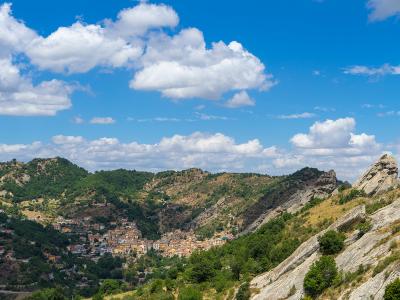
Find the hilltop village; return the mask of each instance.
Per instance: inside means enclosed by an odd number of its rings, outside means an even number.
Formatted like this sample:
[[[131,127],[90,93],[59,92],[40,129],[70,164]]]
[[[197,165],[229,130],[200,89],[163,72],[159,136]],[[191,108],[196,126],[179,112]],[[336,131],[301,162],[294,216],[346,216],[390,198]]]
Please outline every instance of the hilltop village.
[[[159,252],[162,256],[169,257],[177,256],[184,257],[191,255],[196,250],[207,250],[215,246],[221,245],[235,237],[230,233],[222,232],[207,240],[199,240],[193,231],[187,231],[177,230],[163,234],[159,240],[151,240],[144,238],[134,222],[130,222],[126,219],[122,219],[117,222],[110,222],[108,229],[103,224],[95,223],[90,216],[79,219],[66,219],[59,216],[54,220],[52,224],[55,229],[63,233],[72,237],[75,242],[72,245],[68,246],[68,250],[75,254],[95,260],[107,253],[111,253],[113,256],[128,257],[130,256],[139,257],[151,250]],[[39,221],[36,217],[34,221]]]

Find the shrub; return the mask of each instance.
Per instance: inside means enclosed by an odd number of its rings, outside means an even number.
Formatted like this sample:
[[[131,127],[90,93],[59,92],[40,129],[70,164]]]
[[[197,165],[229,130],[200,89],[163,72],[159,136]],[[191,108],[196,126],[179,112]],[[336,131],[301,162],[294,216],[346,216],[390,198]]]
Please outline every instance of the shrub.
[[[349,193],[345,194],[342,194],[339,199],[339,204],[343,205],[344,204],[356,198],[365,196],[366,195],[364,191],[356,190],[357,189],[352,189]]]
[[[333,283],[338,274],[338,272],[334,258],[330,256],[323,256],[309,268],[310,269],[306,275],[304,281],[304,289],[307,294],[314,297],[322,293],[326,288],[330,287]]]
[[[325,255],[333,255],[339,253],[344,247],[344,241],[345,237],[344,234],[338,232],[333,230],[329,230],[323,235],[318,238],[321,253]]]
[[[378,263],[378,265],[374,268],[373,272],[373,276],[375,276],[380,273],[384,270],[392,263],[400,259],[400,252],[395,252],[388,256],[384,259]]]
[[[371,222],[370,222],[366,220],[358,224],[356,228],[359,230],[358,236],[359,238],[361,237],[369,231],[371,230],[372,226]]]
[[[184,287],[186,288],[182,288],[179,293],[178,300],[201,300],[203,299],[202,294],[199,290],[192,287]]]
[[[398,277],[396,280],[391,283],[386,287],[384,296],[384,300],[393,300],[400,299],[400,280]]]
[[[49,288],[51,289],[46,289],[34,292],[31,296],[30,296],[25,299],[32,300],[65,300],[67,299],[63,294],[61,290],[59,289]]]
[[[248,282],[244,282],[239,288],[238,292],[236,296],[236,300],[246,300],[250,299],[251,295],[249,283]]]

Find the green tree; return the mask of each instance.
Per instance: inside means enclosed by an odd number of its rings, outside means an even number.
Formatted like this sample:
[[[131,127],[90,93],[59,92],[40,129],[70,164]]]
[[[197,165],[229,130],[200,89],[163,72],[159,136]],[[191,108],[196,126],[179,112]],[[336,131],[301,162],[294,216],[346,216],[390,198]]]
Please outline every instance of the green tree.
[[[304,286],[305,292],[309,295],[314,297],[320,294],[327,288],[331,286],[334,280],[337,276],[338,272],[334,258],[330,256],[323,256],[309,268],[310,269],[306,275],[304,281]]]
[[[242,284],[239,289],[236,296],[236,300],[249,300],[251,296],[250,287],[249,283],[247,282],[246,282]]]
[[[344,247],[344,242],[345,238],[344,234],[338,232],[333,230],[329,230],[323,235],[318,238],[321,253],[325,255],[333,255],[339,253]]]
[[[100,293],[105,295],[110,294],[116,293],[120,291],[121,287],[121,282],[117,280],[113,279],[107,279],[102,282],[102,283],[99,290]]]
[[[67,300],[67,298],[65,297],[60,289],[56,289],[53,288],[49,289],[45,289],[34,292],[34,293],[30,296],[25,299],[32,300]]]
[[[400,299],[400,280],[398,277],[396,280],[391,283],[386,287],[384,296],[384,300],[396,300]]]

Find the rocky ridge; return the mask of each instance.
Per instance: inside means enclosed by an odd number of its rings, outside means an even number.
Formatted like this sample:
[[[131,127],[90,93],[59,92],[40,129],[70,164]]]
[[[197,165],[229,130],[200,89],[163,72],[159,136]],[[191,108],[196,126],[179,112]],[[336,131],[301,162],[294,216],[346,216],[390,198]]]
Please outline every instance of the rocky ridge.
[[[258,292],[252,296],[252,300],[271,299],[276,300],[280,299],[301,300],[305,295],[303,284],[304,278],[310,267],[320,257],[318,237],[329,229],[340,230],[352,228],[352,224],[362,221],[371,223],[371,229],[361,236],[359,229],[353,229],[347,236],[345,249],[335,258],[338,269],[345,274],[349,274],[363,268],[367,268],[363,275],[362,280],[352,285],[335,290],[335,299],[372,299],[379,300],[383,299],[385,287],[396,278],[400,277],[400,262],[396,259],[390,264],[390,258],[398,255],[398,246],[400,242],[399,228],[400,220],[400,193],[396,191],[386,194],[384,192],[398,187],[398,173],[397,164],[394,158],[385,154],[381,159],[370,168],[352,187],[365,191],[367,195],[380,194],[376,197],[369,198],[367,203],[371,206],[382,200],[380,196],[389,198],[387,205],[369,215],[366,213],[365,204],[358,206],[340,218],[325,230],[312,237],[301,245],[292,255],[272,270],[256,277],[251,282],[252,289]],[[380,272],[376,273],[375,268],[385,261],[389,261]],[[322,296],[317,299],[333,299]]]
[[[379,193],[384,192],[400,184],[398,178],[399,172],[396,160],[392,155],[385,154],[374,164],[353,184],[353,188],[364,191],[366,194],[371,195]]]

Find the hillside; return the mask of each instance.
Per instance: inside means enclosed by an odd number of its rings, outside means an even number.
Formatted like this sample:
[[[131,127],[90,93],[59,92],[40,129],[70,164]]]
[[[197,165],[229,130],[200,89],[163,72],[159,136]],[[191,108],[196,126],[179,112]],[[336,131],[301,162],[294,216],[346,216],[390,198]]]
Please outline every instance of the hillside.
[[[155,174],[146,172],[122,170],[96,172],[92,174],[62,158],[37,159],[25,164],[14,161],[0,164],[0,193],[8,204],[17,204],[29,216],[39,216],[50,221],[58,216],[70,219],[81,219],[87,216],[92,218],[101,217],[106,224],[123,218],[135,221],[143,236],[152,239],[157,239],[163,234],[177,229],[192,230],[201,238],[209,238],[219,231],[236,233],[256,226],[254,222],[256,218],[261,223],[268,214],[279,207],[285,208],[296,204],[299,208],[314,197],[327,197],[339,184],[333,172],[327,173],[307,168],[288,176],[274,177],[257,174],[241,174],[227,173],[213,174],[197,169],[191,169],[178,172],[170,171]]]
[[[113,253],[114,258],[123,257],[124,262],[110,262],[115,271],[97,273],[98,267],[76,270],[78,275],[90,280],[79,286],[72,282],[66,291],[47,290],[42,293],[60,293],[66,295],[95,295],[96,299],[106,298],[121,299],[277,299],[383,299],[386,287],[399,277],[400,192],[397,163],[391,156],[385,155],[361,176],[353,186],[338,182],[333,171],[328,173],[306,168],[287,176],[277,177],[255,174],[211,174],[198,169],[164,172],[156,174],[122,170],[102,172],[82,176],[79,181],[70,183],[57,197],[51,198],[42,191],[41,199],[27,200],[13,198],[9,191],[3,192],[8,198],[2,202],[8,213],[32,214],[39,222],[49,224],[63,216],[79,223],[71,227],[60,227],[63,244],[57,246],[62,253],[60,261],[67,257],[103,265],[105,257],[112,258],[109,254],[92,255],[87,241],[84,252],[76,251],[77,240],[86,240],[80,232],[83,228],[89,237],[115,236],[119,239],[134,239],[142,234],[141,225],[163,233],[160,240],[140,240],[152,245],[146,252]],[[188,245],[193,251],[176,255],[166,255],[170,248]],[[66,284],[45,279],[39,287],[58,287]],[[9,249],[14,251],[13,259],[24,266],[13,244],[9,239]],[[319,268],[329,269],[329,276],[318,277]],[[46,257],[45,247],[38,250],[36,256]],[[68,266],[59,262],[59,273]],[[219,238],[227,236],[230,231],[233,237],[225,239]],[[126,221],[117,220],[128,215]],[[45,226],[41,230],[54,230]],[[45,259],[45,264],[55,267]],[[22,189],[27,182],[19,184]],[[67,167],[78,168],[67,163]]]

